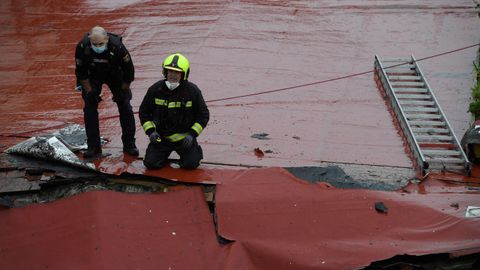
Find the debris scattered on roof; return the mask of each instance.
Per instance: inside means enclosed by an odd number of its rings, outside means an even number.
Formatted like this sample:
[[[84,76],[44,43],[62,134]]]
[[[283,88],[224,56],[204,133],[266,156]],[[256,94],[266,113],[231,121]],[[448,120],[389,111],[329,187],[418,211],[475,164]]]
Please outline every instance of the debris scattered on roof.
[[[261,140],[270,140],[270,138],[268,138],[268,135],[270,134],[266,133],[257,133],[252,135],[251,134],[251,138],[253,138]]]
[[[382,202],[375,202],[374,207],[376,211],[383,214],[387,214],[388,213],[388,209],[384,203]]]

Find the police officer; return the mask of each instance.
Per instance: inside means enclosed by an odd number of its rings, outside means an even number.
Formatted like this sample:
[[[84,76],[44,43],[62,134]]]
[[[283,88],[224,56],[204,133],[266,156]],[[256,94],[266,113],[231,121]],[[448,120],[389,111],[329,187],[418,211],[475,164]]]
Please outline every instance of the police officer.
[[[123,151],[128,154],[138,157],[139,152],[135,144],[135,122],[130,101],[132,97],[130,85],[134,78],[134,68],[130,54],[123,44],[121,37],[111,33],[107,33],[105,29],[99,26],[94,26],[77,45],[75,54],[76,62],[76,75],[79,85],[82,89],[82,96],[84,100],[84,120],[87,137],[88,149],[84,154],[84,158],[91,158],[96,157],[102,153],[100,141],[98,110],[98,104],[101,99],[100,95],[103,84],[107,84],[113,95],[113,99],[117,105],[120,117],[120,122],[122,130]]]
[[[206,126],[209,120],[209,112],[200,90],[196,85],[188,81],[189,72],[190,68],[188,59],[183,55],[178,52],[167,57],[163,63],[163,74],[165,79],[158,81],[149,88],[141,104],[139,111],[140,120],[145,133],[149,136],[150,142],[147,148],[144,159],[144,165],[149,169],[154,169],[163,167],[168,161],[169,155],[174,151],[178,153],[180,157],[180,167],[187,169],[194,169],[198,167],[203,156],[201,148],[196,139],[201,133]]]

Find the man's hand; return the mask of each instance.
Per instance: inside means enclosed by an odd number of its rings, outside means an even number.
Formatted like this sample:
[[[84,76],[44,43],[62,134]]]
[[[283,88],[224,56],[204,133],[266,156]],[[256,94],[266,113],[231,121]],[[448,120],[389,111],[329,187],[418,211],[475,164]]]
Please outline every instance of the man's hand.
[[[86,93],[88,93],[92,92],[92,87],[90,83],[89,79],[84,79],[86,80],[80,80],[80,84],[81,84]]]
[[[151,143],[159,143],[161,142],[161,138],[159,134],[155,131],[153,132],[149,135],[149,139]]]
[[[188,134],[187,134],[185,138],[182,140],[182,144],[181,144],[183,149],[187,149],[191,147],[193,143],[193,141],[194,139],[192,135]]]

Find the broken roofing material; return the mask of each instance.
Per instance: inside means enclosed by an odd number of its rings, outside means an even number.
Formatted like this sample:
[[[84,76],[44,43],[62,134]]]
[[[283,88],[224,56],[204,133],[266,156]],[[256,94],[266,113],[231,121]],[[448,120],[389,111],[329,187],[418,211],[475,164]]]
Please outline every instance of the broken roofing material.
[[[74,152],[79,150],[83,150],[88,148],[85,128],[77,124],[73,124],[54,132],[53,135],[65,144],[68,148]]]
[[[16,154],[46,160],[57,161],[66,164],[78,167],[92,170],[96,170],[95,166],[93,163],[80,160],[72,151],[76,151],[82,148],[86,140],[86,136],[81,135],[85,133],[84,129],[77,125],[72,125],[56,132],[52,135],[41,136],[33,137],[5,150],[6,153],[11,154]]]

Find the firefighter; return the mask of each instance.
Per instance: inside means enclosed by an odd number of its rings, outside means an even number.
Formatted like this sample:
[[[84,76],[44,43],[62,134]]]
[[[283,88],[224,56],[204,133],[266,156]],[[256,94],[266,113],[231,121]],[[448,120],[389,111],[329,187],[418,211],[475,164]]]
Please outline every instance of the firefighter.
[[[135,144],[135,120],[130,102],[132,95],[130,85],[134,78],[134,66],[130,54],[123,44],[120,36],[108,32],[103,28],[99,26],[95,26],[83,38],[76,47],[75,57],[76,59],[76,74],[78,86],[82,91],[82,95],[84,102],[84,119],[87,138],[88,149],[84,154],[84,158],[92,158],[102,154],[100,138],[98,111],[98,104],[101,100],[100,96],[103,83],[108,86],[113,95],[113,100],[117,105],[119,113],[122,132],[123,152],[133,156],[138,156],[139,152]]]
[[[163,63],[163,74],[165,78],[153,84],[148,90],[140,106],[139,113],[140,121],[145,132],[149,138],[150,142],[147,148],[144,159],[144,165],[149,169],[155,169],[160,168],[167,164],[169,155],[174,151],[178,153],[180,157],[180,167],[186,169],[194,169],[198,167],[203,156],[202,149],[196,139],[201,133],[206,126],[209,120],[209,112],[200,90],[197,86],[188,80],[190,68],[188,59],[183,55],[178,52],[167,57]]]

